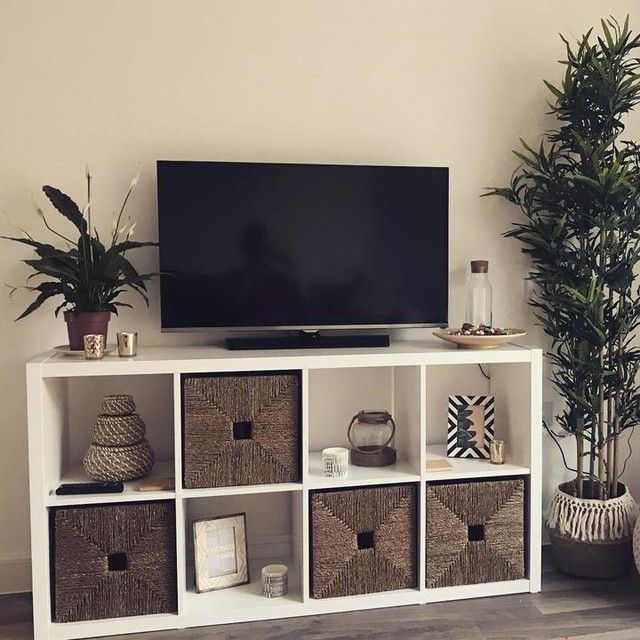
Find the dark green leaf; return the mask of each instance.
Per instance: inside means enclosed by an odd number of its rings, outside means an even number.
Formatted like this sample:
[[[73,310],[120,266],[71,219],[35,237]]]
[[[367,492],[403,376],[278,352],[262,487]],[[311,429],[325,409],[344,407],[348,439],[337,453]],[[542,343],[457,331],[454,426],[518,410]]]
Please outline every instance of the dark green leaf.
[[[45,185],[43,191],[56,209],[73,224],[83,235],[87,233],[87,223],[77,205],[72,199],[57,188]]]

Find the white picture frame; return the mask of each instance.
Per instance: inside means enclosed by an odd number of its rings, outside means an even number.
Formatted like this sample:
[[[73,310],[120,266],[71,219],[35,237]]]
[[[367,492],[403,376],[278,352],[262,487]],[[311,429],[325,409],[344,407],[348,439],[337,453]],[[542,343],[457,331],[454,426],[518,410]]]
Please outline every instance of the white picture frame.
[[[250,582],[248,558],[248,549],[246,531],[246,513],[241,513],[202,519],[193,521],[195,582],[196,592],[201,593],[242,585]]]

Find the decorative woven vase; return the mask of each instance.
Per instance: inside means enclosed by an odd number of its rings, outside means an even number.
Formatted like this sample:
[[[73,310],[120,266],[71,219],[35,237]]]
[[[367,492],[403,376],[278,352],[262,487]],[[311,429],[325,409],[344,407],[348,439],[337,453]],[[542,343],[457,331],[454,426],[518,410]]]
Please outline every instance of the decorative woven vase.
[[[141,442],[128,446],[103,446],[95,444],[91,444],[83,460],[83,465],[86,472],[91,478],[97,481],[110,482],[129,481],[141,478],[149,473],[154,463],[154,454],[147,440],[143,438]]]
[[[122,416],[132,414],[136,411],[135,401],[131,395],[123,394],[112,394],[104,397],[102,404],[102,414],[112,416]]]
[[[620,483],[620,496],[606,500],[579,498],[572,495],[574,491],[574,482],[560,484],[551,501],[547,517],[553,558],[556,565],[563,572],[574,576],[601,579],[610,579],[626,575],[633,564],[632,547],[632,537],[638,516],[638,508],[626,486]]]
[[[135,404],[133,396],[120,394],[105,396],[102,405],[103,414],[97,417],[93,433],[92,442],[83,459],[83,467],[88,476],[97,481],[108,482],[121,482],[135,480],[143,477],[149,473],[154,463],[154,454],[145,436],[145,424],[141,417],[135,413]]]
[[[98,416],[94,429],[93,438],[93,443],[97,445],[108,446],[124,446],[134,444],[142,441],[145,435],[145,423],[139,415],[135,414],[121,416],[107,415],[102,415]]]

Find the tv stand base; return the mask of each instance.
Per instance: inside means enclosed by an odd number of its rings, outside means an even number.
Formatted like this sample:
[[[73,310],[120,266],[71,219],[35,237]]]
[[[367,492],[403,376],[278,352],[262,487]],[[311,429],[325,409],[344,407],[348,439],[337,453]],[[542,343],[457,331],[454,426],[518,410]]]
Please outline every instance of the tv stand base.
[[[302,349],[325,348],[329,349],[344,348],[388,347],[390,344],[389,335],[385,334],[337,335],[322,335],[318,332],[309,332],[301,331],[294,335],[286,335],[266,337],[235,337],[226,339],[226,347],[231,350],[257,350],[280,349]]]

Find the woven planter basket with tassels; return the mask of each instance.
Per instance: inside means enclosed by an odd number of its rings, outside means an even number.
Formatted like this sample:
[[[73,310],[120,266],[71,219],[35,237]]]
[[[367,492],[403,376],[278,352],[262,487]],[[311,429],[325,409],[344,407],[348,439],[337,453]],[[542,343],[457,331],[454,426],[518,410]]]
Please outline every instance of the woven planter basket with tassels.
[[[571,495],[573,491],[573,483],[564,483],[556,490],[550,503],[547,515],[547,524],[549,528],[562,535],[568,536],[575,540],[585,542],[604,542],[628,538],[632,536],[635,523],[638,516],[638,509],[634,500],[627,489],[618,497],[605,500],[578,498]]]
[[[547,513],[547,521],[551,542],[552,556],[557,567],[563,572],[580,577],[603,579],[613,579],[627,574],[633,565],[632,538],[634,526],[638,516],[638,507],[625,485],[619,484],[620,495],[614,498],[603,500],[574,497],[574,482],[560,484],[553,497]]]

